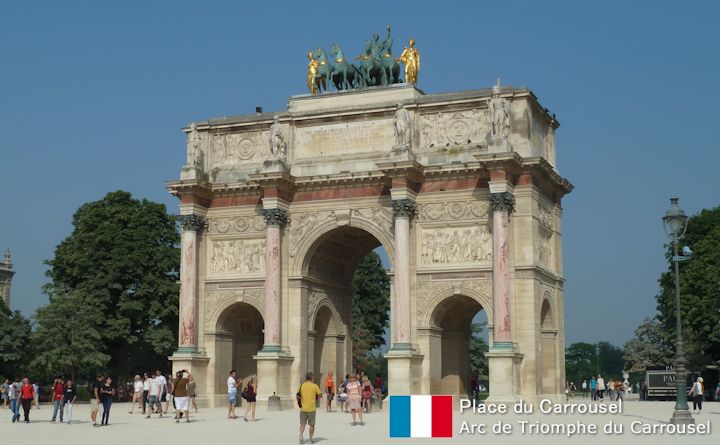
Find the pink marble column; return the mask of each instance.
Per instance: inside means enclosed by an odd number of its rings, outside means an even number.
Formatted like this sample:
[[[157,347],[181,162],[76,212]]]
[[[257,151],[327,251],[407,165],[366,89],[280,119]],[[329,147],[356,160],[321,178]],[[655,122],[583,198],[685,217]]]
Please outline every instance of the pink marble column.
[[[197,254],[198,250],[197,243],[198,234],[205,226],[205,219],[197,215],[182,215],[180,219],[183,229],[181,239],[181,254],[180,277],[181,282],[179,304],[179,351],[190,352],[197,350],[197,326],[196,319],[197,313],[198,279]]]
[[[264,209],[264,214],[266,226],[265,261],[265,309],[264,332],[264,343],[262,351],[267,352],[276,352],[281,351],[281,331],[280,327],[281,311],[281,229],[287,220],[287,213],[280,209]]]
[[[393,350],[408,350],[412,348],[410,334],[410,249],[410,220],[414,215],[416,211],[414,203],[407,199],[392,201],[395,217],[395,259],[394,282],[395,299],[393,309],[393,317],[394,323],[392,328],[393,336]]]
[[[509,216],[514,208],[514,196],[507,192],[491,194],[491,203],[493,214],[493,308],[494,328],[493,332],[494,350],[498,347],[505,348],[512,345],[510,297],[510,273],[508,237]]]

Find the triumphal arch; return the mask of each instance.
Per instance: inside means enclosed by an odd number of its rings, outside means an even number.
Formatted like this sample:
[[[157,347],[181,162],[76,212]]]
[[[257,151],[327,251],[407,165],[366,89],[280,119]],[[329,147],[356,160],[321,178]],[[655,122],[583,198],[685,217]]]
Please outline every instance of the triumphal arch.
[[[276,393],[290,407],[297,387],[309,369],[321,378],[329,369],[342,376],[352,369],[351,314],[351,282],[356,265],[369,251],[381,246],[387,251],[391,280],[391,342],[387,353],[389,394],[467,394],[469,379],[469,324],[478,311],[486,311],[489,327],[490,398],[497,400],[531,399],[562,394],[564,375],[563,282],[561,230],[561,199],[573,186],[559,175],[556,165],[555,132],[559,124],[529,89],[504,86],[450,93],[426,94],[411,83],[395,84],[290,97],[286,110],[212,119],[188,125],[188,159],[177,181],[169,182],[169,190],[181,200],[182,248],[179,349],[171,358],[175,369],[189,368],[198,382],[198,398],[212,405],[225,404],[228,371],[237,368],[239,379],[257,378],[261,402]]]

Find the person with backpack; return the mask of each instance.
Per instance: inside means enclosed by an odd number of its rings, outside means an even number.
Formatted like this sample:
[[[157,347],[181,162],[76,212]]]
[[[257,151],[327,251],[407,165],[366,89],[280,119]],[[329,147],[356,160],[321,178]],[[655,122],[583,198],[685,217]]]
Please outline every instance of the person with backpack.
[[[256,422],[255,416],[256,404],[257,388],[253,384],[255,380],[251,377],[246,386],[241,393],[241,397],[246,400],[247,404],[246,410],[244,416],[244,421],[248,422],[248,413],[251,417],[250,421]]]
[[[188,385],[192,377],[187,370],[181,370],[176,373],[176,379],[172,382],[173,394],[173,404],[174,402],[176,412],[175,417],[175,422],[179,423],[182,416],[184,413],[187,424],[190,422],[189,413],[189,404]],[[188,377],[184,377],[186,373]]]
[[[704,395],[704,387],[703,383],[704,381],[702,377],[698,377],[691,388],[687,393],[692,397],[693,405],[693,414],[702,414],[702,403]]]

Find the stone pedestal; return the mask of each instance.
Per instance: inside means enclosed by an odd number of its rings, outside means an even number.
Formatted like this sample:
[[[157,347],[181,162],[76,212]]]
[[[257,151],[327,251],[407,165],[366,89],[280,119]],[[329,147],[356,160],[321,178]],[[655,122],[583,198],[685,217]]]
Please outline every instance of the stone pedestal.
[[[263,173],[282,173],[287,171],[287,167],[282,159],[276,157],[272,157],[265,160],[263,164]]]
[[[488,145],[488,153],[503,153],[512,151],[512,147],[510,143],[507,139],[502,139],[504,140],[490,141]]]
[[[416,159],[414,154],[411,150],[409,146],[394,146],[392,152],[392,156],[394,161],[413,161]]]
[[[177,372],[184,369],[188,370],[196,382],[196,401],[200,407],[208,407],[214,404],[210,399],[210,395],[206,393],[206,388],[205,383],[209,377],[208,372],[209,357],[202,353],[194,352],[180,352],[178,351],[168,358],[172,363],[172,371],[173,375]]]
[[[200,168],[193,166],[189,165],[185,165],[181,170],[180,179],[183,180],[203,180],[203,173]]]
[[[503,350],[498,347],[494,347],[484,355],[488,358],[489,364],[489,389],[490,393],[485,403],[512,403],[520,399],[520,393],[519,395],[521,381],[520,374],[520,367],[523,355],[516,352],[514,347],[510,346],[507,350]]]
[[[406,351],[394,349],[384,355],[388,362],[388,380],[387,385],[388,391],[388,395],[400,395],[419,394],[420,390],[422,375],[422,364],[423,356],[412,351]]]
[[[269,397],[275,395],[280,397],[280,405],[282,409],[292,408],[295,404],[295,394],[298,390],[293,385],[291,371],[291,367],[293,360],[292,356],[283,352],[261,352],[252,357],[257,361],[257,386],[258,390],[257,401],[259,406],[266,407],[268,402]],[[300,382],[295,382],[299,388]]]

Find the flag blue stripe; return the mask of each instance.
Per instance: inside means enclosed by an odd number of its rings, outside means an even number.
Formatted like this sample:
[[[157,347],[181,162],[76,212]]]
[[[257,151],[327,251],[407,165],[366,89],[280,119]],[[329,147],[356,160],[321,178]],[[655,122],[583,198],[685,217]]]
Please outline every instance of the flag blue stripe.
[[[390,396],[390,437],[411,437],[411,401],[410,396]]]

